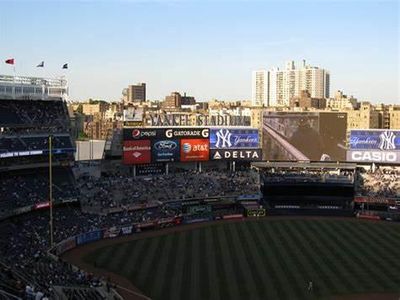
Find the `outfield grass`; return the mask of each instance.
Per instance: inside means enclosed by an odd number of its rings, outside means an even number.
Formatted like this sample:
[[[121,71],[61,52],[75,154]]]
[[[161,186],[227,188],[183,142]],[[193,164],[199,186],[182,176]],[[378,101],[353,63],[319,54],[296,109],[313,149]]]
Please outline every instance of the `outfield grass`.
[[[346,220],[322,219],[317,220],[279,219],[272,220],[267,218],[248,222],[218,224],[197,229],[117,244],[98,249],[83,259],[87,262],[130,279],[132,283],[153,299],[313,299],[326,298],[332,295],[343,294],[382,292],[400,292],[400,224],[376,223],[352,219]],[[306,290],[309,280],[313,281],[314,290],[311,294]]]

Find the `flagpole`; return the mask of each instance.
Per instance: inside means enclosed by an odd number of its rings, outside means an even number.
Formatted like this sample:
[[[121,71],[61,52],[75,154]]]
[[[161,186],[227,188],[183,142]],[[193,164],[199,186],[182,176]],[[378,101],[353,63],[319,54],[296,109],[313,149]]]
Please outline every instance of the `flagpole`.
[[[50,231],[50,247],[53,247],[54,242],[53,235],[53,206],[52,187],[52,137],[53,136],[49,135],[49,198],[50,218],[49,227]]]

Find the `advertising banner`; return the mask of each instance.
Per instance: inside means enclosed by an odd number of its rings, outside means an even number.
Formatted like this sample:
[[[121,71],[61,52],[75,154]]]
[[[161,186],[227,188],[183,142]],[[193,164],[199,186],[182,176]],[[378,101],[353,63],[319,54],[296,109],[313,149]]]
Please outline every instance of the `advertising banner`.
[[[165,138],[171,139],[176,138],[180,138],[189,139],[193,138],[194,139],[205,138],[209,139],[209,128],[200,128],[195,127],[191,128],[175,128],[165,129]]]
[[[142,123],[143,121],[143,108],[139,107],[137,108],[133,107],[129,107],[126,109],[124,109],[123,114],[123,121],[126,122],[138,122]]]
[[[185,139],[194,138],[209,138],[209,129],[201,127],[192,127],[188,128],[123,128],[123,141],[132,140],[155,140],[174,139],[187,138]]]
[[[152,161],[155,162],[170,162],[179,161],[180,147],[179,140],[157,140],[153,142],[152,147]]]
[[[121,234],[123,235],[127,235],[132,233],[133,226],[131,224],[130,226],[126,226],[121,228]]]
[[[48,208],[50,207],[50,203],[48,202],[43,202],[41,203],[35,204],[34,207],[35,210],[40,209]]]
[[[56,247],[56,254],[59,255],[67,251],[76,247],[76,238],[74,237],[70,237],[60,242]]]
[[[165,174],[166,170],[165,169],[165,165],[162,163],[152,163],[150,164],[138,165],[136,169],[137,174],[138,176],[155,175],[160,175]]]
[[[400,131],[388,130],[351,130],[350,134],[349,143],[349,150],[370,150],[393,151],[400,151]]]
[[[123,131],[123,140],[125,141],[138,140],[148,140],[160,138],[163,138],[165,130],[164,129],[160,129],[140,128],[124,128]]]
[[[102,230],[98,230],[90,232],[81,234],[76,237],[76,241],[77,245],[81,245],[84,244],[101,239],[102,237]]]
[[[223,149],[219,150],[211,149],[210,152],[210,156],[211,160],[232,160],[253,161],[258,161],[262,160],[262,149]]]
[[[179,159],[183,162],[192,161],[208,161],[209,159],[209,140],[207,139],[183,139],[181,140],[180,149],[180,155],[181,159]]]
[[[356,162],[366,162],[385,163],[400,164],[400,151],[391,151],[371,150],[349,150],[346,155],[346,159],[347,161]]]
[[[146,164],[151,162],[151,144],[150,140],[140,140],[136,141],[124,141],[123,144],[123,163],[128,165],[135,164]]]
[[[119,236],[120,229],[114,226],[115,227],[108,228],[110,229],[105,229],[103,234],[103,238],[113,238]]]
[[[210,149],[236,149],[259,148],[259,133],[257,129],[245,129],[215,128],[210,129]]]
[[[184,217],[183,222],[183,224],[189,224],[205,222],[212,221],[212,217],[197,218],[193,219]]]
[[[266,215],[266,210],[264,208],[260,208],[256,209],[252,208],[254,209],[247,209],[246,212],[247,217],[265,217]]]

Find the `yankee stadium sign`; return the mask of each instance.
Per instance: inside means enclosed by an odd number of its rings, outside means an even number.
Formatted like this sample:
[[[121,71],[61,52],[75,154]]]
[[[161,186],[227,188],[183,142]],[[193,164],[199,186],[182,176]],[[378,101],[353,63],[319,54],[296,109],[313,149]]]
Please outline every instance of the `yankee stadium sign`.
[[[211,128],[210,131],[210,149],[238,149],[259,148],[259,135],[257,129],[241,129],[219,128]]]
[[[216,115],[200,114],[192,114],[170,113],[158,113],[156,114],[150,114],[146,115],[145,123],[147,126],[160,127],[183,126],[251,126],[251,117],[249,116]]]

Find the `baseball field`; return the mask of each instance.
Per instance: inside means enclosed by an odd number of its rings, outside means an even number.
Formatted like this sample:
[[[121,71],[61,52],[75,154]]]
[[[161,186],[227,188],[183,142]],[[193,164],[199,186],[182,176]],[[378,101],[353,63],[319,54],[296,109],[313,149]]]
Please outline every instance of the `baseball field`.
[[[229,223],[218,223],[185,230],[185,226],[181,226],[175,231],[160,232],[159,236],[145,237],[133,240],[114,243],[99,247],[83,257],[83,261],[100,269],[117,274],[127,279],[147,296],[153,299],[333,299],[351,299],[350,295],[378,295],[376,299],[393,299],[385,297],[383,293],[398,298],[400,294],[400,225],[392,223],[364,221],[353,219],[329,219],[265,218],[252,221]],[[307,288],[311,280],[313,286],[311,291]]]

